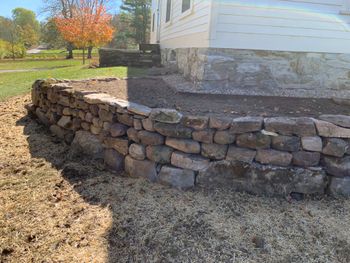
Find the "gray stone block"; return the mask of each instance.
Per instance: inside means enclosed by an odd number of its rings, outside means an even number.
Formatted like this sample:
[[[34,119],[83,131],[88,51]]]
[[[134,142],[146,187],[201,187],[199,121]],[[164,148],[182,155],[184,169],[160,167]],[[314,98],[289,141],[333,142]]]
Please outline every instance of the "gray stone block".
[[[232,120],[230,131],[237,134],[243,133],[260,131],[262,128],[263,122],[263,118],[261,117],[239,117],[241,118],[236,118]]]
[[[159,134],[154,132],[151,132],[143,130],[138,132],[138,137],[140,140],[142,144],[147,145],[159,145],[164,144],[165,139],[164,138],[163,136]]]
[[[230,145],[228,149],[227,155],[226,158],[227,161],[238,161],[246,163],[252,163],[256,155],[256,151],[254,150],[249,149],[245,148],[240,148],[233,145]]]
[[[320,160],[320,156],[321,156],[319,152],[312,152],[300,151],[298,152],[294,152],[293,155],[293,165],[294,165],[302,167],[309,167],[318,166]]]
[[[209,164],[209,159],[203,157],[199,155],[184,153],[176,151],[172,153],[171,160],[171,164],[174,166],[179,167],[184,169],[188,169],[196,171],[202,170],[207,168]]]
[[[124,167],[124,156],[118,152],[112,149],[106,149],[104,152],[104,162],[107,167],[115,171],[123,171]]]
[[[189,139],[183,139],[167,137],[165,143],[168,146],[186,153],[200,153],[201,148],[199,143],[196,141]]]
[[[132,158],[139,160],[144,160],[146,156],[145,146],[138,144],[134,143],[129,146],[129,153]]]
[[[162,145],[159,145],[155,146],[147,146],[146,149],[146,154],[147,158],[157,163],[164,164],[170,163],[171,160],[171,156],[174,150],[173,148],[166,146]]]
[[[247,133],[238,135],[236,139],[236,144],[241,147],[245,148],[258,149],[266,149],[270,148],[271,140],[270,136],[265,135],[259,132],[260,133]]]
[[[275,132],[284,135],[289,135],[308,136],[312,136],[316,135],[316,131],[314,123],[312,119],[310,118],[298,117],[300,118],[282,117],[274,117],[272,118],[266,118],[265,121],[265,130]]]
[[[344,196],[349,197],[350,195],[350,177],[345,177],[341,178],[337,177],[330,177],[330,184],[328,189],[330,194],[334,196]]]
[[[159,122],[154,124],[154,129],[159,133],[164,136],[172,137],[177,138],[188,138],[188,139],[192,138],[192,129],[184,126],[180,124],[175,124],[161,123]]]
[[[236,137],[235,134],[234,134],[228,130],[219,130],[215,132],[214,138],[214,142],[216,143],[225,145],[226,144],[230,144],[234,143]]]
[[[275,136],[273,137],[272,138],[272,148],[276,149],[277,150],[295,152],[293,151],[298,151],[300,147],[300,138],[295,136]]]
[[[320,137],[316,136],[312,136],[310,137],[303,137],[301,138],[302,148],[307,151],[317,152],[321,152],[322,150],[322,140]]]
[[[135,177],[142,177],[147,179],[152,182],[156,181],[158,177],[157,176],[156,165],[154,162],[147,160],[137,160],[128,155],[128,156],[125,157],[125,170],[130,176]]]
[[[228,145],[212,144],[210,144],[202,143],[201,151],[201,155],[207,158],[217,160],[225,159],[228,148]]]
[[[149,118],[154,121],[157,121],[163,123],[175,124],[180,122],[182,118],[182,114],[179,112],[173,109],[162,109],[156,108],[158,109],[152,109],[151,114],[150,112]]]
[[[287,166],[291,164],[292,158],[292,154],[285,152],[269,149],[259,149],[255,158],[256,161],[262,164],[268,164],[280,166]]]
[[[214,130],[205,130],[201,131],[194,131],[192,134],[193,139],[200,142],[207,143],[213,143],[213,140],[215,132]]]
[[[194,171],[167,166],[166,165],[161,167],[161,169],[158,176],[159,176],[159,182],[180,189],[187,189],[193,187],[194,187],[195,179],[195,175]]]
[[[324,147],[322,151],[323,154],[326,155],[337,157],[343,157],[344,155],[347,151],[348,147],[348,143],[345,141],[341,139],[335,138],[330,138],[325,141],[325,143]]]

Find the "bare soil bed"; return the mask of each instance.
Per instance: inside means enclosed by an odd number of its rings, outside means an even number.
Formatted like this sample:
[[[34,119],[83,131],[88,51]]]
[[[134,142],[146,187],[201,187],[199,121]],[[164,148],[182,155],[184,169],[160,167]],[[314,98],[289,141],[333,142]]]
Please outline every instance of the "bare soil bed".
[[[26,116],[23,106],[31,100],[28,96],[13,98],[0,104],[0,262],[185,262],[346,262],[350,262],[350,200],[325,198],[320,200],[308,199],[297,202],[291,200],[267,198],[220,190],[209,192],[203,189],[183,192],[139,179],[128,178],[121,174],[114,174],[104,171],[103,163],[82,158],[68,159],[69,146],[61,142],[35,121]]]
[[[206,94],[183,92],[175,89],[168,84],[160,77],[150,77],[146,78],[132,78],[125,80],[99,81],[91,81],[77,82],[71,83],[75,89],[98,91],[107,93],[118,98],[125,99],[151,107],[168,108],[174,108],[184,113],[191,114],[238,116],[244,116],[248,115],[259,116],[293,116],[316,117],[322,114],[349,114],[350,106],[338,105],[331,99],[318,99],[302,98],[280,97],[252,96]]]

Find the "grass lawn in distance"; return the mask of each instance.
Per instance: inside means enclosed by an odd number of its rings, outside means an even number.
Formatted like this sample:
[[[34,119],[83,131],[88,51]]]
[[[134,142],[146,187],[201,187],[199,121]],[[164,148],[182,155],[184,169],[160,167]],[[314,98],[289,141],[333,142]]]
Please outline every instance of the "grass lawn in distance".
[[[10,97],[22,94],[29,92],[33,83],[37,79],[49,78],[68,79],[80,79],[98,77],[118,77],[137,76],[141,76],[145,74],[146,70],[141,68],[117,67],[100,68],[90,69],[83,65],[81,60],[67,60],[64,59],[60,60],[28,60],[8,61],[10,60],[2,61],[0,59],[0,101]],[[42,69],[37,71],[19,72],[11,72],[1,73],[1,70],[17,70],[24,69]]]

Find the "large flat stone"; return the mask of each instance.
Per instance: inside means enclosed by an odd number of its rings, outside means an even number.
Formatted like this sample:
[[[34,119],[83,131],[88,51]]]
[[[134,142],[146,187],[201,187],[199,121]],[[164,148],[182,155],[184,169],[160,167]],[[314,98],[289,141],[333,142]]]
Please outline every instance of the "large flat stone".
[[[202,130],[207,128],[209,119],[208,117],[194,116],[186,116],[183,118],[183,122],[186,127],[188,127],[192,128],[196,130]]]
[[[341,178],[337,177],[331,177],[330,180],[330,184],[328,189],[330,194],[334,196],[346,196],[346,197],[350,196],[350,177],[345,177]]]
[[[212,144],[202,143],[201,151],[201,155],[207,158],[217,160],[225,159],[228,148],[228,145]]]
[[[140,144],[139,144],[134,143],[129,146],[129,153],[132,158],[139,160],[144,160],[146,156],[145,146]]]
[[[103,93],[91,93],[93,94],[88,94],[83,96],[83,98],[86,103],[93,104],[99,104],[104,103],[103,99],[107,98],[111,98],[111,96],[107,94]]]
[[[155,131],[154,127],[154,123],[151,119],[147,118],[141,120],[142,124],[142,125],[145,130],[153,132],[154,131]]]
[[[147,160],[137,160],[128,155],[128,156],[125,157],[125,170],[130,176],[135,177],[142,177],[147,179],[152,182],[156,181],[157,180],[157,176],[156,165],[154,162]]]
[[[193,187],[194,187],[195,178],[195,174],[194,171],[183,169],[173,167],[165,165],[161,169],[159,173],[159,182],[179,189],[187,189]]]
[[[329,122],[342,127],[346,128],[350,128],[350,116],[344,115],[322,115],[318,117],[320,118],[318,119]]]
[[[103,154],[104,150],[103,146],[98,137],[94,135],[87,131],[84,131],[80,130],[75,133],[74,139],[71,145],[71,150],[70,154],[75,155],[77,155],[84,154],[96,159],[103,158]]]
[[[168,146],[186,153],[200,153],[201,148],[199,143],[196,141],[189,139],[183,139],[167,137],[166,140],[165,144]]]
[[[107,148],[112,148],[124,155],[128,155],[129,143],[128,139],[124,138],[120,138],[106,137],[104,141],[104,145],[105,144]]]
[[[255,158],[256,161],[262,164],[268,164],[280,166],[286,166],[290,165],[293,156],[289,153],[270,149],[259,149]]]
[[[220,130],[224,130],[229,128],[232,122],[232,119],[227,117],[215,117],[211,116],[209,120],[209,127],[215,129]]]
[[[320,159],[320,153],[318,152],[313,152],[299,151],[293,153],[293,165],[299,166],[302,167],[309,167],[318,166]]]
[[[272,148],[276,149],[277,150],[295,152],[293,151],[298,151],[300,147],[300,138],[295,136],[275,136],[273,137],[272,138]]]
[[[118,152],[113,149],[106,149],[104,152],[104,162],[107,167],[115,171],[123,171],[124,169],[124,156]]]
[[[188,169],[196,171],[202,170],[207,168],[209,164],[209,159],[203,157],[199,155],[189,154],[176,151],[172,153],[171,160],[171,164],[177,167],[183,168],[184,169]]]
[[[135,103],[131,103],[127,106],[127,110],[132,113],[143,116],[149,116],[152,110],[152,109],[144,105],[139,104]]]
[[[346,138],[350,138],[350,129],[340,127],[329,122],[314,119],[316,120],[314,120],[319,136],[326,137]]]
[[[334,176],[339,177],[343,177],[350,176],[350,156],[346,156],[348,157],[341,158],[329,157],[325,157],[324,160],[327,173]]]
[[[252,150],[250,149],[237,147],[233,145],[230,145],[228,149],[227,155],[226,158],[227,161],[238,161],[246,163],[252,163],[256,155],[256,150]]]
[[[281,117],[274,117],[272,118],[266,118],[265,121],[265,129],[266,131],[275,132],[284,135],[289,135],[308,136],[312,136],[316,135],[316,131],[314,123],[312,119],[310,118],[305,118],[301,117],[297,118]]]
[[[159,123],[155,123],[154,126],[155,130],[162,135],[170,137],[179,138],[192,138],[192,129],[184,126],[180,124],[173,124],[163,123],[157,122]]]
[[[317,152],[321,152],[322,150],[322,140],[320,137],[316,136],[312,136],[310,137],[303,137],[301,138],[302,148],[307,151]]]
[[[323,154],[336,157],[343,157],[344,155],[347,151],[348,147],[349,147],[347,142],[341,139],[337,138],[331,138],[326,140],[324,147],[322,151]]]
[[[147,146],[146,149],[146,154],[147,158],[157,163],[164,164],[170,163],[171,159],[171,156],[174,150],[173,148],[167,146],[161,145],[158,145],[154,146]]]
[[[163,109],[155,108],[157,109],[152,109],[151,114],[150,112],[149,118],[154,121],[157,121],[162,123],[166,123],[175,124],[180,122],[182,118],[182,114],[179,112],[173,109]]]
[[[293,192],[305,194],[324,194],[327,183],[327,175],[321,170],[312,170],[301,168],[289,168],[269,166],[257,164],[256,163],[248,164],[241,162],[234,162],[221,161],[217,162],[212,162],[208,169],[205,169],[199,172],[196,179],[196,183],[201,187],[230,189],[247,192],[260,195],[277,196],[286,196]]]
[[[237,118],[233,119],[230,130],[233,133],[238,133],[236,134],[251,132],[260,131],[262,128],[263,122],[263,118],[261,117],[239,117],[241,118]]]
[[[143,130],[138,132],[138,137],[140,140],[142,144],[147,145],[159,145],[164,144],[165,139],[164,138],[163,136],[155,132],[151,132]]]
[[[238,135],[236,139],[236,144],[241,147],[255,149],[265,149],[269,148],[271,143],[271,139],[270,136],[265,135],[259,132],[260,133],[247,133]]]
[[[126,134],[129,127],[123,124],[119,123],[114,123],[110,126],[109,130],[112,137],[117,137],[124,136]]]
[[[219,130],[215,132],[214,138],[214,142],[218,144],[223,144],[223,145],[227,144],[231,144],[234,143],[236,137],[235,134],[234,134],[228,130]]]

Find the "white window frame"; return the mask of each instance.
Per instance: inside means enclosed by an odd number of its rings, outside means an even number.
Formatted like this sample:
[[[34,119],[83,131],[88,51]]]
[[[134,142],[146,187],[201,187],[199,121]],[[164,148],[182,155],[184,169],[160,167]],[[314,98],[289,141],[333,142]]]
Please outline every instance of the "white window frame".
[[[350,0],[343,0],[342,11],[341,9],[339,13],[342,15],[350,15]]]
[[[181,18],[187,17],[188,16],[192,14],[194,9],[193,10],[194,4],[194,0],[190,0],[190,8],[187,10],[183,12],[182,11],[182,4],[183,0],[181,0]]]
[[[170,14],[169,21],[166,21],[167,9],[167,1],[169,0],[165,0],[165,14],[164,18],[165,26],[168,26],[172,24],[173,8],[174,0],[170,0],[171,4],[170,2]]]

